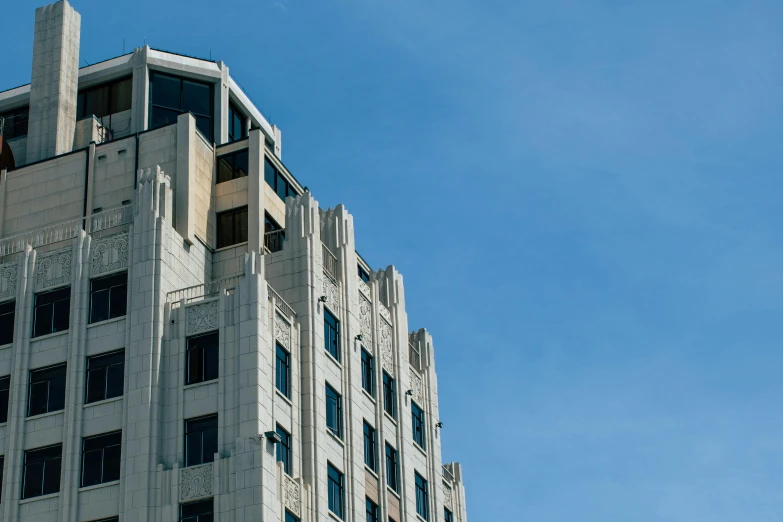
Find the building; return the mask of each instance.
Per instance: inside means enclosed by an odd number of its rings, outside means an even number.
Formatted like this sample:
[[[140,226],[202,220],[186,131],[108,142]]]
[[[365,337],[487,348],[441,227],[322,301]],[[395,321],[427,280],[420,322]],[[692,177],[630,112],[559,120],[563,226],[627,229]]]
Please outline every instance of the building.
[[[461,466],[442,463],[433,340],[425,329],[409,333],[402,276],[392,266],[375,271],[357,254],[352,217],[342,205],[324,211],[282,163],[281,130],[269,123],[232,78],[225,64],[146,48],[78,69],[80,16],[65,0],[36,10],[31,84],[0,92],[3,133],[0,186],[0,520],[40,522],[118,520],[123,522],[218,521],[467,521]]]

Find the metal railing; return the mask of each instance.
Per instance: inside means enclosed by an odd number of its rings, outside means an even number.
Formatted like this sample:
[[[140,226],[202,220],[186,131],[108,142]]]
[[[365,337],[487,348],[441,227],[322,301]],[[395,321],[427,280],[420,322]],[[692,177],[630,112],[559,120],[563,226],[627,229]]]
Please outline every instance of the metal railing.
[[[28,244],[35,248],[73,239],[78,236],[79,232],[84,229],[87,233],[93,233],[133,222],[133,205],[125,205],[94,214],[87,218],[78,218],[47,226],[40,229],[21,233],[0,240],[0,257],[23,251]]]
[[[337,259],[335,255],[324,245],[322,245],[322,259],[323,269],[326,273],[328,275],[335,280],[337,280]]]
[[[167,302],[172,304],[172,308],[175,308],[183,299],[187,302],[206,297],[218,294],[224,289],[229,291],[236,288],[243,274],[239,274],[226,277],[208,283],[200,284],[167,293]]]
[[[285,229],[273,230],[275,231],[266,232],[264,235],[264,249],[269,253],[281,251],[283,247],[285,236]]]
[[[275,306],[287,317],[295,317],[296,314],[292,307],[286,303],[284,299],[271,287],[271,285],[267,284],[268,291],[271,298]]]

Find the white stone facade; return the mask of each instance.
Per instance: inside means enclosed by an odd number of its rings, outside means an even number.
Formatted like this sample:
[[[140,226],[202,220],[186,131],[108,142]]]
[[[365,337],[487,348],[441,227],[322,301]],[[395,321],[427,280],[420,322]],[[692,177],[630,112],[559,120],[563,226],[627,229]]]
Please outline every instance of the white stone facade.
[[[0,453],[3,457],[0,520],[32,522],[119,520],[129,522],[180,520],[182,505],[211,498],[216,521],[285,521],[287,516],[303,521],[366,521],[366,499],[378,505],[378,521],[417,521],[416,473],[427,481],[427,521],[444,521],[444,507],[460,522],[467,522],[461,466],[442,463],[433,339],[424,329],[410,333],[402,277],[393,266],[373,272],[357,254],[352,217],[342,205],[324,211],[280,162],[280,130],[268,123],[231,78],[224,64],[145,49],[79,70],[79,87],[130,74],[133,78],[133,106],[127,113],[128,133],[60,155],[43,153],[43,160],[0,173],[0,306],[13,302],[13,341],[0,347],[0,377],[10,376],[8,420],[0,426]],[[175,124],[149,129],[149,72],[162,71],[211,82],[214,96],[214,144],[197,130],[194,116],[181,113]],[[120,478],[84,487],[83,439],[121,430]],[[24,499],[25,451],[62,444],[58,491]],[[88,357],[124,350],[123,395],[86,404]],[[64,409],[28,416],[32,371],[66,363]],[[217,378],[186,385],[188,337],[219,332]],[[185,420],[217,414],[217,450],[207,464],[186,465]],[[33,337],[37,295],[70,287],[68,329]],[[107,320],[91,321],[97,278],[127,274],[126,314]],[[217,213],[247,206],[247,240],[217,249]],[[245,149],[249,156],[248,175],[217,184],[218,156]],[[226,144],[228,100],[247,115],[248,137]],[[326,383],[342,395],[342,437],[327,429]],[[330,511],[327,465],[343,472],[344,511],[338,517]],[[283,200],[264,179],[264,161],[271,162],[298,195]],[[287,397],[276,388],[276,344],[290,354],[290,390]],[[339,320],[339,361],[325,350],[324,323],[326,309]],[[288,474],[277,460],[273,433],[278,425],[291,435],[291,460]],[[35,102],[28,85],[0,93],[0,111]],[[365,466],[364,422],[376,428],[377,469]],[[270,248],[263,224],[267,215],[286,229],[283,248]],[[398,450],[398,493],[388,485],[384,444]],[[362,382],[362,349],[372,354],[374,389],[368,394]],[[395,416],[384,411],[383,372],[394,378]],[[414,443],[412,400],[424,410],[423,444]],[[17,150],[30,150],[24,139],[16,139]],[[357,275],[359,266],[370,275],[367,283]],[[66,3],[57,10],[79,17]],[[42,128],[59,128],[55,122],[42,122]]]

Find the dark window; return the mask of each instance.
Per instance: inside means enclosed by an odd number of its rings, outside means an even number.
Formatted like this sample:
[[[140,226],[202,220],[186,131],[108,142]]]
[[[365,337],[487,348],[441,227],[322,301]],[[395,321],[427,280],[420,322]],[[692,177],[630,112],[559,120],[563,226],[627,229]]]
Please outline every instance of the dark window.
[[[444,507],[444,521],[447,522],[453,522],[453,513],[448,509]]]
[[[328,506],[330,511],[342,519],[344,515],[344,477],[342,473],[330,463],[328,465]]]
[[[6,141],[15,138],[26,136],[28,132],[29,106],[19,108],[0,114],[0,118],[3,118],[3,137]]]
[[[61,364],[56,366],[30,371],[30,377],[28,403],[28,417],[64,409],[66,377],[66,364]]]
[[[425,422],[424,411],[413,401],[411,401],[413,439],[422,449],[426,449]]]
[[[283,175],[269,160],[265,158],[264,177],[266,182],[284,202],[287,196],[296,197],[298,194],[291,183]]]
[[[1,497],[3,484],[4,472],[4,456],[0,456],[0,502],[2,502],[2,498]]]
[[[272,252],[277,252],[283,249],[285,237],[285,231],[278,223],[265,212],[264,243],[265,248]]]
[[[370,279],[369,273],[360,265],[357,265],[359,278],[366,283],[369,283]]]
[[[366,497],[366,522],[378,522],[379,518],[378,517],[378,506],[373,501]]]
[[[325,348],[338,362],[341,360],[340,337],[340,324],[338,319],[328,310],[324,307],[324,334]]]
[[[326,386],[326,406],[327,428],[333,432],[337,437],[342,437],[342,399],[339,393],[327,383]]]
[[[247,119],[243,113],[231,102],[229,102],[228,119],[228,140],[231,142],[243,139],[247,136]]]
[[[217,248],[222,248],[241,243],[247,242],[248,238],[248,206],[237,208],[217,214]]]
[[[70,306],[70,287],[34,295],[35,297],[35,313],[33,331],[33,337],[36,337],[62,331],[68,330],[69,326]]]
[[[213,522],[213,499],[209,497],[209,499],[193,502],[181,504],[180,522]]]
[[[8,416],[9,404],[10,382],[10,376],[6,376],[1,378],[0,379],[0,423],[3,423],[7,422]]]
[[[132,77],[128,77],[85,89],[79,92],[77,99],[77,119],[81,119],[93,115],[99,118],[125,111],[131,109],[132,95]]]
[[[150,77],[150,104],[149,127],[151,129],[175,123],[179,114],[191,112],[195,118],[197,127],[205,137],[212,141],[212,85],[158,73],[152,73]]]
[[[276,456],[278,462],[282,462],[285,473],[291,474],[291,435],[278,424],[276,427],[276,433],[281,437],[281,442],[276,445]]]
[[[219,362],[219,333],[215,331],[205,334],[187,338],[186,361],[186,385],[214,380],[218,378]]]
[[[117,397],[122,396],[124,391],[124,362],[125,358],[124,349],[103,355],[94,356],[87,359],[86,403],[91,403]]]
[[[185,466],[192,466],[212,462],[217,451],[218,418],[216,414],[208,416],[185,421]]]
[[[90,323],[102,321],[119,317],[126,315],[127,303],[127,272],[116,274],[91,280]]]
[[[387,485],[396,492],[399,492],[399,466],[397,450],[387,443],[385,444],[386,448],[386,471]]]
[[[383,389],[384,409],[392,418],[396,418],[396,386],[395,381],[385,370],[383,373]]]
[[[416,513],[425,520],[428,520],[429,512],[428,483],[422,476],[415,472],[415,482],[416,504]]]
[[[364,464],[372,470],[377,472],[377,468],[378,464],[377,459],[377,453],[376,430],[366,420],[363,424],[364,434]]]
[[[369,394],[374,396],[374,370],[375,366],[374,362],[374,358],[366,349],[362,348],[361,359],[362,381],[363,389],[367,391]]]
[[[218,162],[217,183],[220,183],[248,176],[249,168],[249,163],[248,148],[231,153],[217,157]]]
[[[13,337],[15,325],[15,301],[12,301],[0,304],[0,346],[10,344],[13,342]]]
[[[287,510],[285,512],[285,522],[300,522],[300,519],[291,513]]]
[[[276,387],[285,397],[290,397],[290,354],[278,342],[276,345]]]
[[[62,445],[56,445],[34,450],[25,451],[24,460],[22,498],[24,499],[58,492],[60,488],[61,462]]]
[[[82,475],[81,486],[84,487],[119,480],[120,476],[121,448],[122,431],[90,437],[83,439],[82,456]]]

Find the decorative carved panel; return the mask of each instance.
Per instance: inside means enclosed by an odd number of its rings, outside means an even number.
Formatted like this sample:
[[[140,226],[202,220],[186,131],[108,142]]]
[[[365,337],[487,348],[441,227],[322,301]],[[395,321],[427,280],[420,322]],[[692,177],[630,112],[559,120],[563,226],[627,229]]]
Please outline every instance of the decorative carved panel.
[[[128,269],[128,234],[118,234],[94,241],[92,245],[91,266],[92,264],[92,275],[95,276],[111,272]]]
[[[0,265],[0,300],[12,298],[16,297],[17,279],[17,263],[8,263]]]
[[[218,301],[214,300],[205,303],[187,307],[187,334],[190,335],[211,330],[215,330],[219,328],[218,313]]]
[[[379,342],[381,350],[383,367],[394,377],[395,372],[393,342],[391,325],[382,319],[380,327],[380,342]]]
[[[324,276],[323,279],[323,293],[327,298],[327,304],[332,311],[336,313],[339,309],[339,302],[338,289],[336,283],[328,277]]]
[[[209,463],[204,465],[182,468],[180,471],[180,501],[186,501],[213,496],[213,463]]]
[[[289,324],[283,317],[276,313],[275,312],[274,323],[274,329],[275,337],[278,342],[285,347],[290,350],[290,339],[291,335],[290,333],[291,329]]]
[[[37,261],[35,291],[41,291],[50,288],[71,283],[71,276],[72,254],[70,249],[39,255]]]
[[[379,310],[380,314],[387,322],[391,324],[392,322],[391,314],[389,310],[387,309],[385,305],[381,304],[379,306]]]
[[[444,505],[450,509],[452,508],[452,489],[444,484]]]
[[[362,296],[360,296],[360,326],[363,342],[370,346],[373,338],[372,332],[372,323],[371,319],[372,311],[372,307],[370,302]]]
[[[284,497],[285,507],[293,514],[300,518],[301,515],[300,486],[296,481],[286,474],[284,474]]]
[[[363,293],[368,299],[371,297],[370,288],[361,278],[357,278],[358,280],[358,287],[361,293]]]
[[[415,370],[411,369],[410,374],[410,388],[413,392],[413,398],[420,406],[424,406],[423,396],[423,392],[422,379]]]

